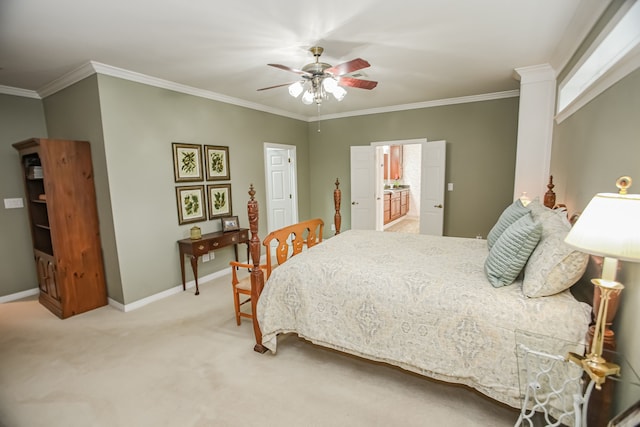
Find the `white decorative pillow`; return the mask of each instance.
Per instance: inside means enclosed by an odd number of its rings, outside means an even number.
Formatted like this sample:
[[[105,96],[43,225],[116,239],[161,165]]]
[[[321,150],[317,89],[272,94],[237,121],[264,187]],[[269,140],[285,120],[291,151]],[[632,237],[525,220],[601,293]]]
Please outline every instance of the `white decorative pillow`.
[[[509,226],[500,236],[492,247],[485,262],[485,272],[490,283],[495,287],[499,287],[509,285],[516,279],[526,264],[529,257],[534,250],[540,239],[542,231],[542,225],[538,222],[534,222],[530,214],[526,214]]]
[[[512,224],[517,220],[531,211],[523,205],[520,199],[517,199],[504,210],[498,220],[490,231],[487,237],[487,243],[490,250],[502,233]]]
[[[571,226],[567,218],[566,210],[560,209],[550,209],[540,203],[538,198],[536,198],[527,206],[530,210],[534,221],[540,222],[542,225],[542,239],[548,236],[564,232],[570,230]]]
[[[567,289],[577,282],[583,275],[587,266],[589,258],[588,254],[576,250],[567,245],[564,240],[569,231],[564,231],[545,236],[543,231],[543,235],[538,245],[531,255],[524,269],[523,292],[527,297],[540,297],[554,295]]]

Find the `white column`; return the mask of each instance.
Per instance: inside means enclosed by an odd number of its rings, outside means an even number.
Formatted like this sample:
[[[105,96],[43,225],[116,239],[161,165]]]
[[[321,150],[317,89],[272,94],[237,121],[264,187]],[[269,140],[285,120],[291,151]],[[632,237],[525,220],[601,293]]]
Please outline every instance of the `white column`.
[[[520,81],[520,94],[516,162],[514,184],[514,200],[524,192],[532,199],[539,196],[542,202],[549,177],[556,89],[555,73],[552,67],[546,64],[515,69],[515,75]]]

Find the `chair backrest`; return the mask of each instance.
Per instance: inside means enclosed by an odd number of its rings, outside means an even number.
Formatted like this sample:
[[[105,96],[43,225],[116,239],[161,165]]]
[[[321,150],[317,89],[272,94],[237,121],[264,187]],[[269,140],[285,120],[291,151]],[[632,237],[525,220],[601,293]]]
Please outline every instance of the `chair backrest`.
[[[323,233],[324,223],[322,219],[316,218],[287,226],[273,231],[267,235],[263,241],[266,251],[266,275],[265,280],[268,279],[274,267],[280,265],[303,250],[305,246],[309,248],[321,242],[323,238]],[[273,265],[273,260],[275,254],[276,265]],[[276,242],[274,248],[272,248],[273,242]]]

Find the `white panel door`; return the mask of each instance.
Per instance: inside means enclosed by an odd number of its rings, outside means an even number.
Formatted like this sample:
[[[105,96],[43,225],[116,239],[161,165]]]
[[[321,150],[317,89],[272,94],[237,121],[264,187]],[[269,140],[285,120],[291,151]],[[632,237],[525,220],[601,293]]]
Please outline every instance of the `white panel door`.
[[[446,141],[424,142],[422,150],[422,170],[421,183],[422,193],[420,215],[420,234],[443,235],[443,229],[444,207],[445,183],[446,151]]]
[[[265,153],[265,161],[267,180],[267,210],[268,228],[269,232],[297,222],[297,211],[296,206],[294,162],[295,160],[295,152],[288,148],[276,147],[272,146],[266,146]]]
[[[375,177],[375,148],[371,146],[352,146],[350,153],[351,205],[351,229],[363,229],[376,230]]]

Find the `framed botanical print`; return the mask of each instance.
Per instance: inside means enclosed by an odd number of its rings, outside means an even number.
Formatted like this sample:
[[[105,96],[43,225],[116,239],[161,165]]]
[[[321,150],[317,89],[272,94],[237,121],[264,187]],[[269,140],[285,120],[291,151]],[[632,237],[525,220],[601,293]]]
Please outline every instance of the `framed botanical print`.
[[[202,146],[195,144],[172,143],[174,168],[174,178],[176,182],[203,181],[202,155]]]
[[[204,185],[196,185],[194,186],[182,186],[176,187],[176,195],[178,212],[179,224],[184,224],[206,220],[206,206],[204,189]]]
[[[219,218],[232,215],[231,185],[232,184],[218,184],[216,185],[207,185],[208,200],[209,208],[209,219]]]
[[[225,180],[230,180],[229,159],[229,147],[225,146],[217,146],[205,145],[206,173],[206,180],[210,181]]]

